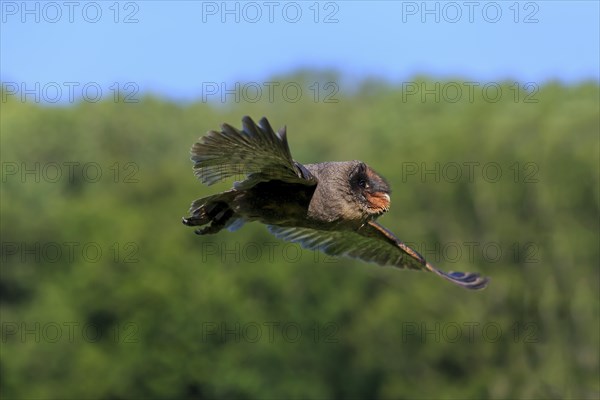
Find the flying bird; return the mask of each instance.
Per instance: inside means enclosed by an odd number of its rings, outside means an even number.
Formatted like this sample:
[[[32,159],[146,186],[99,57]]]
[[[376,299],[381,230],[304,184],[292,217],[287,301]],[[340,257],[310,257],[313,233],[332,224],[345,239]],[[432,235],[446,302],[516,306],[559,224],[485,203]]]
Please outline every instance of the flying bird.
[[[362,161],[328,162],[303,165],[292,159],[284,127],[275,133],[267,119],[263,117],[257,125],[249,116],[242,118],[242,131],[223,123],[220,132],[210,131],[191,147],[191,155],[195,176],[205,184],[210,185],[230,177],[245,175],[245,180],[235,182],[232,189],[193,201],[190,210],[190,216],[181,220],[186,225],[199,227],[194,232],[200,235],[214,234],[225,228],[234,230],[245,222],[256,221],[266,224],[272,233],[283,240],[299,243],[302,247],[323,252],[333,256],[347,256],[382,265],[394,266],[399,268],[429,271],[453,283],[468,289],[484,289],[488,283],[488,278],[469,272],[444,272],[431,265],[417,252],[405,244],[375,220],[390,208],[390,188],[387,181]]]

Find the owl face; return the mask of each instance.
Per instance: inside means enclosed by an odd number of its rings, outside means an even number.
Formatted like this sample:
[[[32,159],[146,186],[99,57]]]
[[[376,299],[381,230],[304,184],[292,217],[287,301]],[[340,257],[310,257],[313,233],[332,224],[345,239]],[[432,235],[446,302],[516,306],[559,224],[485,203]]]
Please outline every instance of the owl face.
[[[388,210],[390,205],[390,196],[391,191],[387,182],[372,169],[360,161],[350,172],[348,182],[351,190],[361,210],[370,216],[377,216],[382,214]]]

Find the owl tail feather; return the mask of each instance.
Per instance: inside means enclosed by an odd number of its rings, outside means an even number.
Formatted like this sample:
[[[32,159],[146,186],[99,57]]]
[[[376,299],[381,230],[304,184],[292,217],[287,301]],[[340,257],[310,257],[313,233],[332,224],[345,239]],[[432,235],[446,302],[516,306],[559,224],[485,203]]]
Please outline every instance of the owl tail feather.
[[[234,191],[232,190],[220,194],[199,199],[193,202],[190,208],[191,216],[182,218],[182,223],[188,226],[203,226],[195,230],[196,234],[200,235],[217,233],[221,230],[230,226],[238,219],[235,215],[235,212],[230,208],[230,203],[233,199]]]
[[[452,272],[447,273],[440,270],[428,263],[425,264],[426,269],[451,282],[467,289],[475,290],[479,290],[483,289],[488,285],[489,279],[488,277],[481,277],[478,273],[464,272]]]

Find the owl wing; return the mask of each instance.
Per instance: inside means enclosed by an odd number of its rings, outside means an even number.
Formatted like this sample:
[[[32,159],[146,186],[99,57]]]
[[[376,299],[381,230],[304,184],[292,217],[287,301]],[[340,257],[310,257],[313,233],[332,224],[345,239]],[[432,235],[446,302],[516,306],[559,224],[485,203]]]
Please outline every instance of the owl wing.
[[[266,118],[262,118],[257,126],[249,116],[244,116],[242,120],[243,127],[241,131],[227,124],[222,124],[220,132],[210,131],[196,142],[191,149],[191,159],[194,163],[194,173],[204,184],[211,185],[226,178],[244,176],[246,180],[236,183],[236,189],[242,189],[253,186],[260,181],[279,180],[291,183],[299,183],[307,185],[316,185],[317,179],[301,164],[296,162],[292,159],[287,140],[285,127],[275,133]]]
[[[356,231],[325,231],[307,228],[269,226],[269,230],[281,239],[299,243],[302,247],[314,250],[319,250],[329,255],[336,256],[347,256],[378,264],[383,266],[388,265],[406,269],[427,270],[453,283],[468,289],[484,289],[490,280],[475,273],[463,272],[454,272],[446,273],[429,264],[420,254],[399,240],[388,230],[373,220],[369,222]]]

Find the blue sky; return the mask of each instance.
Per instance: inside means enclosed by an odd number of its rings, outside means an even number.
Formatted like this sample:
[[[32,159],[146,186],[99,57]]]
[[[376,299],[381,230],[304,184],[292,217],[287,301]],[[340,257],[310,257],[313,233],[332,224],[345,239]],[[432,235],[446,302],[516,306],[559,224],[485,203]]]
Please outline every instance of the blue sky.
[[[1,1],[0,80],[28,88],[53,82],[65,88],[73,81],[78,85],[76,92],[87,83],[94,82],[105,90],[115,84],[133,83],[142,90],[175,99],[190,100],[200,96],[204,82],[264,81],[274,74],[282,74],[302,68],[335,69],[351,81],[373,76],[398,83],[421,73],[438,77],[460,77],[483,81],[507,79],[539,83],[556,79],[569,83],[599,78],[600,60],[599,1],[496,1],[421,2],[405,1],[292,2],[267,0],[254,2],[188,1],[74,2]]]

